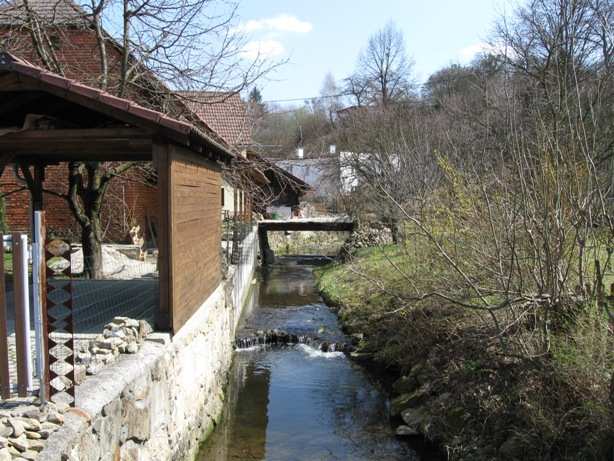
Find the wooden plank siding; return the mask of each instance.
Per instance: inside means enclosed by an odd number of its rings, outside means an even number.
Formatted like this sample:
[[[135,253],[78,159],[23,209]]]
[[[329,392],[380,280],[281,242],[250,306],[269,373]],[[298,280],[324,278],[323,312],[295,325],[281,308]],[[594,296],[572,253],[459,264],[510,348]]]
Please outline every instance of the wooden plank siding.
[[[168,207],[169,225],[169,244],[170,267],[168,295],[172,306],[170,316],[173,332],[177,332],[216,289],[221,280],[220,242],[221,238],[221,207],[219,197],[221,182],[221,169],[217,164],[202,158],[179,146],[169,146],[168,160],[170,165],[168,181],[168,187],[170,191],[170,202]]]

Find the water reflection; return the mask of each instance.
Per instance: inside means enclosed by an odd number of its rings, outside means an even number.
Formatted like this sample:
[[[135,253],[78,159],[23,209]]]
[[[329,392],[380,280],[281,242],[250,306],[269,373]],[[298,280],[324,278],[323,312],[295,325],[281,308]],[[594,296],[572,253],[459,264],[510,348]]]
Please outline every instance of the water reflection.
[[[386,400],[363,371],[340,353],[322,353],[304,345],[290,347],[236,352],[223,420],[201,451],[198,461],[263,460],[269,461],[372,460],[418,460],[414,452],[395,438],[388,422]],[[256,329],[278,328],[283,330],[316,333],[320,336],[337,339],[343,338],[335,316],[321,301],[315,289],[310,267],[283,264],[275,266],[262,276],[257,307],[245,320],[240,334]]]

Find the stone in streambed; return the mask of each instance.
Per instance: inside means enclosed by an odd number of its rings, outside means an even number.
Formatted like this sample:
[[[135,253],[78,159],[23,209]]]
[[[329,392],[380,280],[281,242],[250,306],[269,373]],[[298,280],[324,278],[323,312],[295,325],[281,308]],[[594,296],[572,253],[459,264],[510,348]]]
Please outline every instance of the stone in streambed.
[[[391,414],[394,416],[401,414],[404,409],[417,407],[423,404],[427,400],[431,393],[431,389],[429,385],[426,385],[413,392],[400,395],[391,401]]]
[[[412,376],[406,375],[408,376],[403,376],[398,379],[393,383],[392,387],[395,393],[399,394],[405,394],[413,392],[420,385],[415,377],[416,376]]]
[[[418,408],[409,408],[405,410],[401,413],[402,420],[404,421],[405,425],[414,430],[423,434],[427,434],[429,427],[431,423],[431,417],[425,407]]]
[[[406,425],[401,425],[396,428],[395,434],[398,436],[416,436],[420,433],[413,428]]]

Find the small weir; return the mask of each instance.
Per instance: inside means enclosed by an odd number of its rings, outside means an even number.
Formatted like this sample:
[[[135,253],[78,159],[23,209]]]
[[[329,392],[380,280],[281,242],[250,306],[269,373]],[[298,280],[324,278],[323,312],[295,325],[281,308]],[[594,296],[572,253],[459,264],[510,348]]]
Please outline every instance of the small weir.
[[[322,352],[339,352],[350,353],[356,349],[352,344],[331,342],[324,341],[317,337],[313,338],[307,335],[295,334],[274,329],[266,331],[258,331],[256,335],[237,338],[235,342],[235,349],[239,351],[248,350],[252,350],[257,347],[291,346],[301,344],[307,345]]]
[[[200,451],[198,461],[260,460],[264,461],[377,460],[421,460],[420,456],[403,440],[396,438],[389,418],[387,397],[364,370],[347,357],[355,349],[351,340],[340,330],[336,316],[322,301],[315,287],[312,264],[317,263],[315,259],[278,258],[278,263],[262,270],[254,292],[254,301],[246,313],[235,342],[235,353],[223,415],[220,422]]]

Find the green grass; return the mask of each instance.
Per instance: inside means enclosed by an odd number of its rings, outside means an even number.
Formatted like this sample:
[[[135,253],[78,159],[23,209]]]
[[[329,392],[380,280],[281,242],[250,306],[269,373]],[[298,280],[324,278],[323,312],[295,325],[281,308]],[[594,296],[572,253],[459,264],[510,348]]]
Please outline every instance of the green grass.
[[[13,269],[13,262],[12,264],[13,258],[12,253],[4,253],[4,268],[5,274],[10,275],[12,275]]]
[[[341,319],[365,323],[364,327],[370,330],[378,322],[373,320],[385,312],[398,307],[399,299],[409,292],[408,280],[394,266],[398,268],[406,274],[411,274],[417,269],[408,254],[395,245],[384,246],[359,250],[353,257],[351,262],[346,264],[334,263],[315,270],[319,289],[327,300],[331,303],[342,307],[339,312]]]

